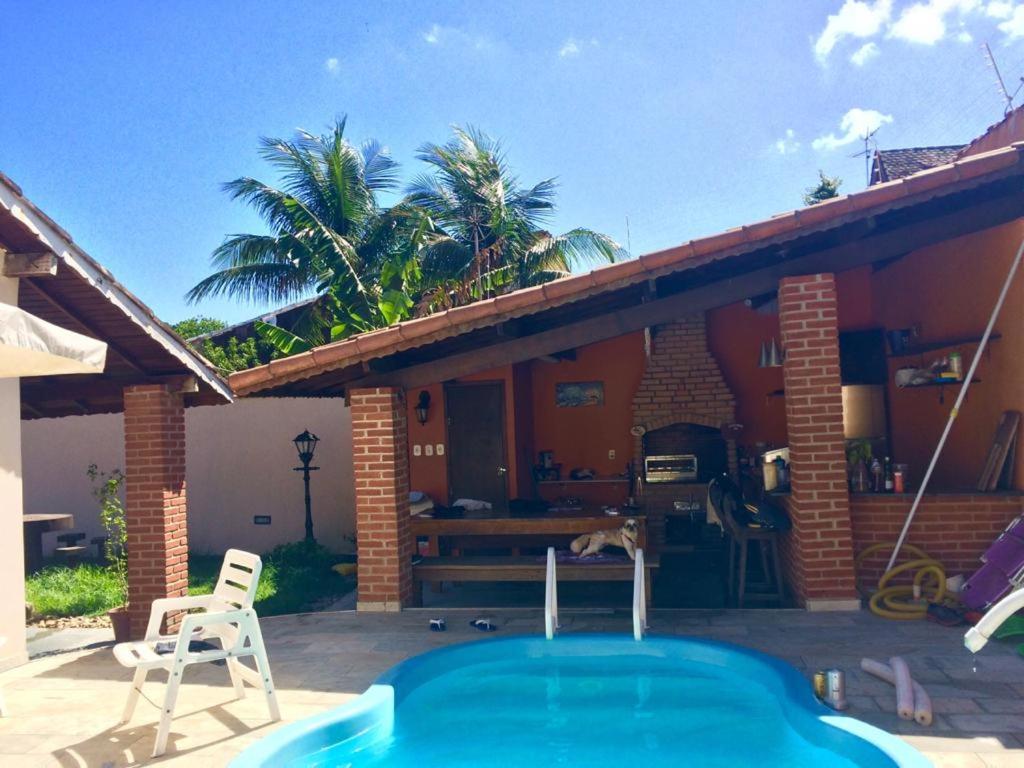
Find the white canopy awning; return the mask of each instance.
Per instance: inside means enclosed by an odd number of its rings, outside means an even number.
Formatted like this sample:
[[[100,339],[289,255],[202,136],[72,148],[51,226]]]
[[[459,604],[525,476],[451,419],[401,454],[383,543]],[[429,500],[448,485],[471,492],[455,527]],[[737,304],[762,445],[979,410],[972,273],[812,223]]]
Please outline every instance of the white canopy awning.
[[[70,374],[85,374],[102,373],[105,367],[107,344],[49,323],[15,306],[0,303],[0,378]]]

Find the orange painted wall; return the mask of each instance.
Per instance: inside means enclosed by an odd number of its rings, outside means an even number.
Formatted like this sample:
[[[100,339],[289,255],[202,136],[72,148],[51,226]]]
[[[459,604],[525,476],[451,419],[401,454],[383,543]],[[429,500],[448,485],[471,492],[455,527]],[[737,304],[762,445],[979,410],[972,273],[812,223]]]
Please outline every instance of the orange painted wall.
[[[875,274],[872,281],[879,318],[888,329],[921,324],[922,341],[978,335],[983,331],[1012,259],[1024,233],[1024,219],[918,251]],[[952,489],[975,485],[990,448],[999,416],[1005,410],[1024,410],[1024,273],[1019,272],[995,327],[1004,337],[991,344],[977,371],[981,382],[973,384],[937,467],[932,486],[937,489]],[[903,390],[895,388],[890,375],[890,399],[894,452],[898,461],[909,462],[912,483],[920,480],[945,424],[958,388],[945,387],[945,404],[938,402],[938,388]],[[1024,488],[1024,450],[1017,450],[1016,487]],[[890,374],[900,365],[917,364],[919,357],[890,360]],[[976,347],[964,344],[962,349],[965,373]],[[951,350],[943,350],[925,356],[924,363]]]
[[[555,454],[555,461],[562,464],[563,477],[567,477],[571,468],[584,467],[594,469],[598,475],[614,475],[622,473],[632,458],[634,440],[629,431],[632,424],[632,399],[642,376],[645,361],[643,333],[637,332],[578,348],[576,360],[551,363],[536,360],[531,362],[532,379],[534,439],[535,452],[551,449]],[[604,405],[573,408],[560,408],[555,405],[555,385],[561,382],[604,381]],[[615,450],[616,459],[608,459],[609,449]]]
[[[784,398],[768,394],[783,389],[782,368],[758,368],[761,341],[780,338],[778,314],[759,314],[740,302],[707,312],[708,345],[737,401],[737,421],[745,427],[739,442],[750,449],[759,441],[774,446],[784,446],[787,442]],[[870,266],[837,274],[837,290],[839,306],[839,327],[842,332],[878,327],[880,323],[875,315]]]
[[[409,425],[409,444],[410,486],[412,490],[423,491],[440,503],[448,503],[447,440],[444,389],[443,383],[412,389],[407,394],[407,405]],[[529,391],[528,380],[514,376],[513,365],[457,379],[461,382],[500,382],[504,383],[506,422],[506,455],[509,471],[509,497],[514,498],[522,487],[523,476],[517,454],[517,434],[522,430],[528,444],[528,435],[516,418],[516,397],[522,398]],[[421,425],[416,420],[415,407],[420,393],[424,389],[432,396],[427,424]],[[445,455],[427,456],[423,450],[420,456],[414,456],[413,447],[418,444],[423,446],[429,443],[434,446],[441,444],[445,446]]]
[[[707,313],[708,346],[736,400],[736,420],[745,427],[739,442],[752,448],[756,442],[764,442],[773,446],[784,446],[787,439],[784,398],[769,394],[783,388],[782,368],[758,368],[760,345],[774,337],[778,343],[780,337],[778,314],[759,314],[741,302],[712,310]]]

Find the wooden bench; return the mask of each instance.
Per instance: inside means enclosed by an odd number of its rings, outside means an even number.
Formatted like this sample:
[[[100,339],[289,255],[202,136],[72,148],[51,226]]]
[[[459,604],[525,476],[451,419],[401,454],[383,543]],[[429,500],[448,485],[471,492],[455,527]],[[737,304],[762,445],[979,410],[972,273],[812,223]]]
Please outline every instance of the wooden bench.
[[[544,582],[546,578],[546,559],[542,556],[517,557],[513,556],[467,556],[461,557],[440,556],[424,558],[413,565],[414,595],[417,605],[422,605],[423,586],[428,583],[451,582],[478,582],[521,581]],[[634,561],[620,561],[562,562],[557,563],[557,581],[632,581],[634,577]],[[659,567],[658,556],[645,554],[646,586],[645,598],[649,608],[653,571]]]

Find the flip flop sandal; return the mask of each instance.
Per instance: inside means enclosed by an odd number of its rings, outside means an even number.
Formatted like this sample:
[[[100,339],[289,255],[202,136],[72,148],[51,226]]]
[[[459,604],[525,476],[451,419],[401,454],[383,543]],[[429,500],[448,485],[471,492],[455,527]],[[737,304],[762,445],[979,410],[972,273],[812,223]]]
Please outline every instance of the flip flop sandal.
[[[447,630],[446,621],[444,617],[439,619],[430,619],[429,626],[431,631],[436,632],[443,632]]]
[[[951,627],[959,626],[965,623],[963,615],[959,612],[946,606],[937,604],[931,604],[927,607],[926,618],[929,620],[942,626]]]
[[[479,618],[470,622],[470,625],[480,631],[487,632],[491,632],[496,631],[497,627],[492,624],[490,620]]]

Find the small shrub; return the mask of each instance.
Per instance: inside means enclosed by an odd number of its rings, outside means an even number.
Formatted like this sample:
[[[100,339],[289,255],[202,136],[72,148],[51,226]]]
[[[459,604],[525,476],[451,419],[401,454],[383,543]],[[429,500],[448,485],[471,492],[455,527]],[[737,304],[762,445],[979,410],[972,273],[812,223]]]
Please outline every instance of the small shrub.
[[[93,483],[92,494],[100,506],[100,519],[106,533],[105,552],[108,569],[120,592],[120,601],[115,607],[126,604],[128,592],[127,571],[127,534],[125,509],[120,497],[120,490],[126,477],[118,468],[108,472],[101,472],[95,464],[90,464],[87,470],[87,475]]]

